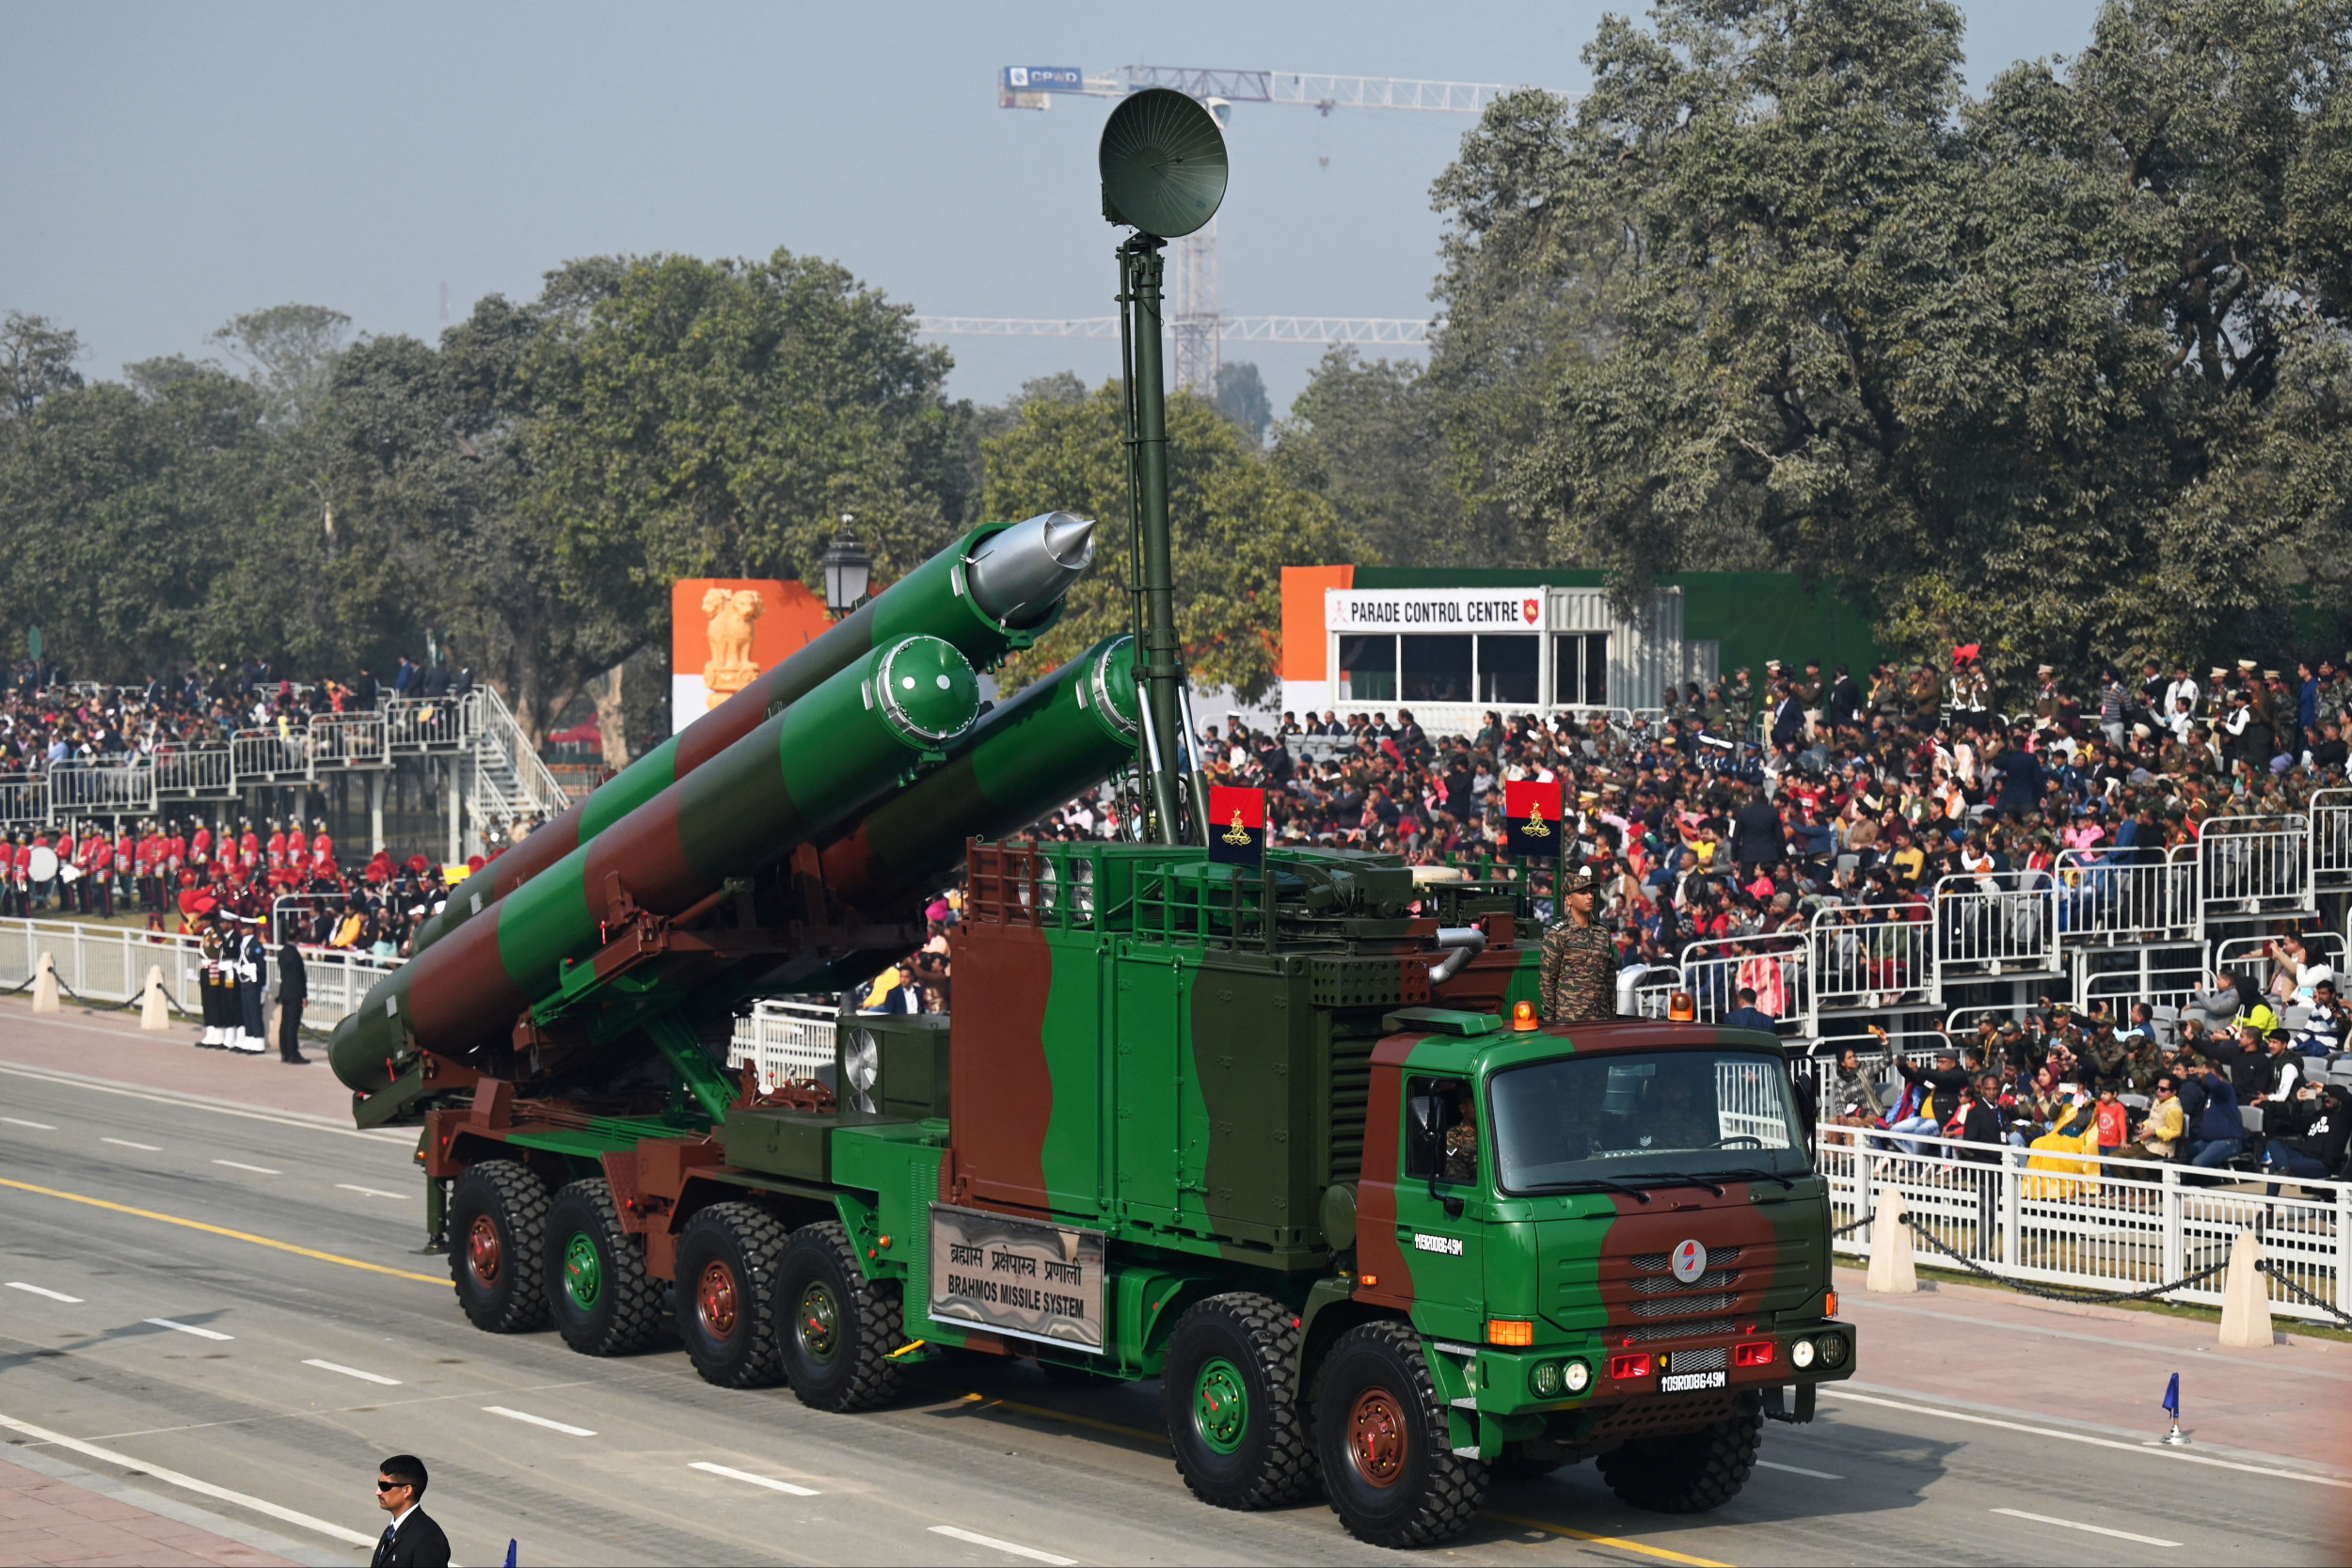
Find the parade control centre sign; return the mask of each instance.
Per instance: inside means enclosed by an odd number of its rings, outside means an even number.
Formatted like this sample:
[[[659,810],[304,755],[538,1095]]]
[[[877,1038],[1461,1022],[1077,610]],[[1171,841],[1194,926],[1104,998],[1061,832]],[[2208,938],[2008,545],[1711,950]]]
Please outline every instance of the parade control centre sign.
[[[1336,589],[1327,590],[1326,630],[1345,634],[1413,633],[1528,632],[1541,629],[1545,616],[1545,594],[1541,588],[1446,588],[1370,590]]]
[[[930,1212],[931,1274],[929,1314],[936,1322],[967,1323],[1001,1334],[1099,1353],[1104,1349],[1104,1240],[1101,1233],[934,1203]]]

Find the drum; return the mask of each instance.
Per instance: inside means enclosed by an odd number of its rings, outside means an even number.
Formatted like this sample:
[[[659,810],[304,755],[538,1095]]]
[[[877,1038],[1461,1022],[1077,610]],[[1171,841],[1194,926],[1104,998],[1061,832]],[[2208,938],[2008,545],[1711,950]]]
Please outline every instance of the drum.
[[[31,849],[28,856],[29,879],[33,883],[45,883],[56,878],[59,868],[58,857],[53,849],[44,845]]]

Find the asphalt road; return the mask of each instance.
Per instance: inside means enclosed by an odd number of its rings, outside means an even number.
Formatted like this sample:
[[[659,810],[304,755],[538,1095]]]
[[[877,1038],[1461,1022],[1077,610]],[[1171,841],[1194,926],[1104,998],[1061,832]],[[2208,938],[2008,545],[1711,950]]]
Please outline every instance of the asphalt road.
[[[454,1307],[441,1259],[417,1256],[422,1204],[406,1138],[367,1134],[278,1112],[239,1112],[170,1095],[134,1095],[0,1065],[0,1438],[177,1496],[297,1544],[311,1561],[363,1563],[375,1532],[373,1467],[387,1452],[415,1450],[434,1467],[430,1504],[466,1563],[496,1562],[516,1537],[523,1562],[1344,1562],[1389,1556],[1352,1541],[1319,1503],[1260,1515],[1216,1512],[1188,1497],[1157,1437],[1157,1386],[1067,1390],[1019,1366],[930,1370],[896,1408],[854,1417],[807,1411],[787,1391],[727,1392],[703,1384],[675,1348],[604,1362],[572,1354],[552,1333],[497,1338],[471,1330]],[[1865,1394],[1832,1397],[1815,1426],[1767,1430],[1765,1464],[1735,1504],[1698,1519],[1648,1515],[1616,1504],[1590,1465],[1495,1489],[1487,1519],[1431,1559],[1471,1563],[1625,1562],[2340,1562],[2347,1490],[2239,1450],[2178,1453],[2063,1419],[2061,1391],[2004,1388],[1991,1367],[1976,1411],[1904,1391],[1864,1345]]]

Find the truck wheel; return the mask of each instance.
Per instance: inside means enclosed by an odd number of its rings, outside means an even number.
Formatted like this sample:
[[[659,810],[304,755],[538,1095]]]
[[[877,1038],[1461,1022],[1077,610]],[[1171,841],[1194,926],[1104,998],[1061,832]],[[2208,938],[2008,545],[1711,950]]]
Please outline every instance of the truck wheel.
[[[476,1327],[492,1333],[517,1333],[544,1326],[548,1313],[542,1271],[549,1197],[545,1183],[526,1166],[513,1160],[491,1160],[471,1166],[455,1182],[447,1215],[451,1243],[448,1257],[461,1307]]]
[[[621,1227],[607,1180],[599,1178],[573,1181],[556,1193],[548,1212],[545,1293],[559,1333],[572,1349],[587,1355],[611,1356],[634,1353],[650,1343],[660,1323],[660,1291],[646,1273],[643,1246]]]
[[[1450,1448],[1445,1407],[1437,1395],[1416,1331],[1405,1323],[1387,1321],[1361,1324],[1342,1335],[1326,1360],[1314,1404],[1316,1438],[1327,1496],[1345,1528],[1362,1542],[1385,1547],[1422,1546],[1449,1539],[1469,1525],[1483,1505],[1488,1486],[1487,1467],[1475,1459],[1455,1455]]]
[[[1603,1478],[1621,1501],[1647,1511],[1677,1513],[1703,1513],[1727,1502],[1741,1490],[1755,1465],[1763,1419],[1760,1411],[1747,1411],[1693,1433],[1632,1441],[1600,1456],[1597,1463]]]
[[[801,1402],[819,1410],[841,1412],[868,1408],[890,1399],[898,1389],[900,1369],[888,1357],[902,1337],[902,1308],[898,1284],[868,1283],[861,1273],[844,1226],[825,1221],[797,1229],[787,1245],[778,1275],[777,1312],[782,1323],[783,1359],[787,1377]]]
[[[773,1216],[751,1202],[724,1202],[698,1210],[678,1236],[675,1266],[675,1318],[681,1339],[700,1376],[721,1387],[742,1388],[771,1386],[782,1378],[772,1291],[788,1233]]]
[[[1180,1473],[1195,1496],[1216,1507],[1252,1511],[1290,1503],[1311,1491],[1317,1479],[1313,1451],[1293,1389],[1299,1338],[1291,1310],[1263,1295],[1233,1291],[1206,1299],[1185,1311],[1173,1333],[1163,1380],[1164,1417]]]

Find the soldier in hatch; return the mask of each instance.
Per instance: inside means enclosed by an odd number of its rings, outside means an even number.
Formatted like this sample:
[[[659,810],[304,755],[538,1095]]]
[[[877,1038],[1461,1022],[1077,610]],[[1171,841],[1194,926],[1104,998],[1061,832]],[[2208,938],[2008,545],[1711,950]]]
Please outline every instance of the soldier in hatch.
[[[1561,898],[1565,917],[1545,931],[1542,941],[1540,973],[1541,1018],[1549,1024],[1607,1022],[1615,1019],[1616,982],[1619,966],[1616,943],[1597,919],[1598,879],[1590,866],[1566,870],[1562,877]]]

